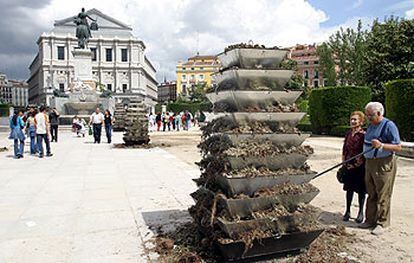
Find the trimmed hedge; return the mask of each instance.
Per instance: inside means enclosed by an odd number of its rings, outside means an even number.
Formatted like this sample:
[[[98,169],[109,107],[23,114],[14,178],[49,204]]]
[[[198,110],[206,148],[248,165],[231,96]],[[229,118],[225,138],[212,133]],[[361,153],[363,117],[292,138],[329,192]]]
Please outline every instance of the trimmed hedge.
[[[302,100],[298,101],[297,105],[300,111],[303,112],[308,112],[309,108],[309,101],[304,99],[300,99]]]
[[[197,111],[207,111],[211,110],[212,104],[207,102],[172,102],[167,105],[167,110],[170,111],[175,112],[179,112],[187,110],[191,112],[193,114]]]
[[[371,99],[371,89],[367,87],[343,86],[339,87],[330,87],[314,89],[311,92],[309,98],[309,110],[310,120],[312,127],[312,131],[316,133],[331,134],[331,131],[336,134],[342,134],[342,128],[334,129],[336,127],[349,125],[349,117],[352,112],[356,110],[364,111],[364,107]]]
[[[10,105],[6,104],[4,104],[0,103],[0,117],[8,117],[9,115],[9,111]]]
[[[386,116],[390,119],[395,122],[399,129],[401,139],[405,141],[414,141],[414,79],[402,79],[388,82],[385,85],[385,92]]]

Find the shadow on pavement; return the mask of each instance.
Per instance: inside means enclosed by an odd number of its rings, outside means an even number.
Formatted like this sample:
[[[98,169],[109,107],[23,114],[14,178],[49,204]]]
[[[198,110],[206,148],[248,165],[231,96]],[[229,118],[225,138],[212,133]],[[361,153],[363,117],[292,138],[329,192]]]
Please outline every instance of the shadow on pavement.
[[[334,213],[326,211],[324,211],[320,214],[319,221],[319,222],[325,225],[341,225],[347,227],[354,228],[358,228],[359,224],[354,221],[355,218],[352,218],[348,221],[343,221],[342,219],[343,215],[340,213]]]
[[[192,221],[192,219],[187,210],[180,210],[177,209],[173,210],[162,210],[158,211],[142,212],[143,219],[150,230],[151,230],[156,234],[170,232],[176,229],[176,227],[185,223]]]

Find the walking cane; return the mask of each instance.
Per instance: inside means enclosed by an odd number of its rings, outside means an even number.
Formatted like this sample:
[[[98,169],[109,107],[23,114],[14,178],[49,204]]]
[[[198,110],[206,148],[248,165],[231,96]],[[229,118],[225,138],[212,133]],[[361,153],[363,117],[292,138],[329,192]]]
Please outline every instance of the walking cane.
[[[312,179],[314,179],[321,176],[322,175],[334,169],[351,161],[371,151],[375,149],[376,148],[371,148],[348,159],[338,164],[333,166],[333,167],[327,169],[315,175]]]

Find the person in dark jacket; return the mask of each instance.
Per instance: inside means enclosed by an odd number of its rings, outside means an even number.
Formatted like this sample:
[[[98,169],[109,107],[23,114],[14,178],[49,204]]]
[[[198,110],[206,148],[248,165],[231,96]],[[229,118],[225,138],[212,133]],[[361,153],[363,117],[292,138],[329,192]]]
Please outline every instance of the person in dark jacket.
[[[358,215],[355,220],[358,223],[362,223],[364,216],[364,204],[366,195],[365,178],[365,160],[363,156],[361,156],[345,165],[345,171],[343,178],[343,184],[344,182],[343,190],[346,191],[346,210],[343,216],[343,221],[348,221],[351,216],[351,206],[354,192],[358,194],[359,208]],[[351,129],[346,133],[342,153],[342,157],[343,161],[363,152],[363,148],[365,131],[361,127],[365,120],[365,114],[359,111],[354,111],[350,117],[350,123]]]
[[[49,114],[50,130],[51,138],[51,142],[55,141],[56,143],[58,140],[58,133],[59,117],[60,115],[56,108],[52,108]]]
[[[106,133],[107,141],[110,145],[111,142],[112,134],[112,127],[114,120],[109,110],[107,109],[106,108],[104,115],[104,121],[105,129]]]

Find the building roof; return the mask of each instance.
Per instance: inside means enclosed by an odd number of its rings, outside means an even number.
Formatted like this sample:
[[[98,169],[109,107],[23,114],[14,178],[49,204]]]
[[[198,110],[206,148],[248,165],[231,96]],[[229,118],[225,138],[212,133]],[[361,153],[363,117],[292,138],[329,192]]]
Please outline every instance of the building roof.
[[[150,66],[152,70],[156,72],[156,70],[152,63],[151,62],[145,54],[144,56],[145,62]]]
[[[176,87],[177,84],[174,80],[173,82],[169,82],[163,83],[158,84],[158,88],[160,89],[161,88],[167,88]]]
[[[217,58],[217,56],[211,55],[198,55],[188,58],[188,60],[204,60],[202,59],[209,60],[216,60]]]
[[[118,26],[121,28],[131,30],[133,29],[131,27],[116,19],[109,16],[94,8],[87,11],[85,12],[89,15],[94,15],[104,19],[107,20],[113,24]],[[74,22],[73,24],[74,16],[63,19],[55,21],[54,26],[71,26],[75,27],[75,26]],[[101,27],[99,24],[99,19],[98,21],[98,25]]]
[[[188,62],[181,64],[177,65],[181,67],[182,66],[198,66],[196,67],[205,66],[220,66],[220,63],[215,61],[213,62],[200,62],[197,61],[193,62]]]

